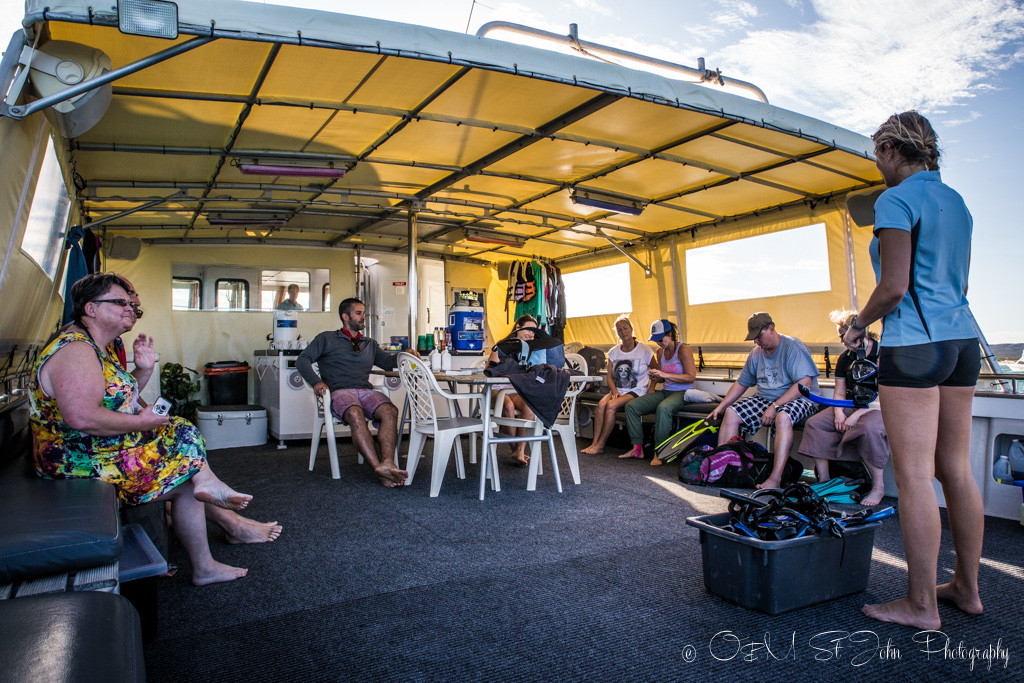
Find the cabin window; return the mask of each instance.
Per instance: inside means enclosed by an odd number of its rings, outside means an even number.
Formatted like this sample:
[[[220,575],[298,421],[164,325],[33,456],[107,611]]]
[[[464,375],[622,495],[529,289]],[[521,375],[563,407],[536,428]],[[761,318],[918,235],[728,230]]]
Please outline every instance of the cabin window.
[[[566,317],[580,317],[607,314],[618,314],[632,310],[631,284],[628,262],[615,265],[562,274],[566,298]]]
[[[200,310],[202,307],[202,281],[197,278],[172,278],[172,310]]]
[[[298,285],[299,289],[297,300],[304,310],[308,311],[310,307],[310,273],[306,271],[296,271],[288,270],[270,269],[261,271],[261,283],[260,308],[264,310],[275,310],[277,306],[288,298],[288,288],[292,285]]]
[[[249,290],[249,285],[247,281],[236,279],[218,279],[216,282],[216,310],[246,310],[247,306]]]
[[[70,201],[64,183],[57,158],[52,145],[52,141],[48,140],[45,154],[38,177],[21,246],[22,250],[39,265],[49,279],[53,280],[59,263],[70,206]]]
[[[325,283],[322,287],[322,298],[323,304],[322,309],[325,313],[331,311],[330,288],[330,283]]]
[[[823,223],[691,249],[685,252],[687,299],[689,305],[694,305],[825,291],[831,290],[826,231]]]

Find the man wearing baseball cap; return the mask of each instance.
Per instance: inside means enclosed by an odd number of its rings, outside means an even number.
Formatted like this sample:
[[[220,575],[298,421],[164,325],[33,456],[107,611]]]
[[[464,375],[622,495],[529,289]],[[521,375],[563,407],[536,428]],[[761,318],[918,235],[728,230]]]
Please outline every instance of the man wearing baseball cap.
[[[754,342],[755,348],[749,355],[739,378],[730,388],[721,403],[710,415],[710,419],[724,418],[719,433],[719,445],[724,444],[741,432],[752,433],[764,426],[770,426],[774,440],[774,456],[773,469],[767,480],[759,484],[756,488],[780,488],[783,471],[793,442],[793,426],[817,412],[817,405],[800,395],[798,385],[802,384],[818,393],[817,377],[819,372],[807,348],[799,339],[778,333],[770,315],[764,311],[749,316],[747,325],[748,333],[745,340]],[[755,394],[737,402],[745,390],[757,386]]]

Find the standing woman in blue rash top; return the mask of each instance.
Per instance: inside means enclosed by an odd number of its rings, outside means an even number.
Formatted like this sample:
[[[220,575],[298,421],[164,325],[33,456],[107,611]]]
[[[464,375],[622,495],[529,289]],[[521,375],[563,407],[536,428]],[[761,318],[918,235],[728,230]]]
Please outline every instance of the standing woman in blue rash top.
[[[938,169],[937,138],[929,122],[914,110],[891,116],[874,135],[876,163],[888,188],[875,203],[874,238],[869,249],[879,285],[851,323],[843,341],[852,349],[862,345],[866,325],[883,318],[879,360],[879,397],[899,490],[900,521],[908,567],[907,596],[890,602],[865,606],[862,611],[871,618],[926,629],[940,628],[938,600],[948,601],[966,613],[979,614],[983,609],[977,585],[984,527],[983,504],[969,464],[973,397],[980,368],[980,350],[966,296],[973,220],[959,194],[942,183]],[[942,486],[956,555],[955,570],[951,582],[936,587],[941,523],[933,482],[936,477]]]

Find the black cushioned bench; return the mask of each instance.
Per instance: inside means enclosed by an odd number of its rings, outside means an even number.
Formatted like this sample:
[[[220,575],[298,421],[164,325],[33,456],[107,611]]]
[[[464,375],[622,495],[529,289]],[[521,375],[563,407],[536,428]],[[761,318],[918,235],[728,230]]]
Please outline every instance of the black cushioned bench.
[[[72,592],[0,601],[0,680],[13,683],[44,681],[55,683],[75,681],[132,682],[145,680],[142,635],[138,614],[129,602],[119,595],[101,592]]]
[[[138,613],[125,598],[112,592],[119,587],[118,565],[125,547],[116,490],[110,483],[90,479],[44,480],[35,475],[30,463],[31,438],[27,426],[27,403],[0,410],[0,644],[0,679],[7,681],[143,681],[142,630]]]

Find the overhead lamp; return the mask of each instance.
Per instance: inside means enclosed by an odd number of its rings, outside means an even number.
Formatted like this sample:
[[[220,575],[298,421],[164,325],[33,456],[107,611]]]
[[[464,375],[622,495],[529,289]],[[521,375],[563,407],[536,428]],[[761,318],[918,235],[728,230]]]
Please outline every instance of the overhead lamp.
[[[171,39],[176,39],[178,35],[178,21],[177,4],[163,0],[117,0],[118,27],[121,32],[126,34]]]
[[[339,178],[345,175],[347,169],[343,167],[336,167],[331,163],[323,166],[311,165],[294,165],[283,163],[262,163],[258,161],[251,162],[240,162],[236,164],[240,172],[247,175],[261,175],[307,177]]]
[[[612,212],[633,215],[641,215],[645,207],[644,203],[626,198],[597,192],[591,190],[575,188],[570,193],[570,199],[574,204],[607,210]]]
[[[469,229],[463,231],[465,240],[474,242],[520,248],[524,246],[526,242],[526,238],[521,238],[509,235]]]

